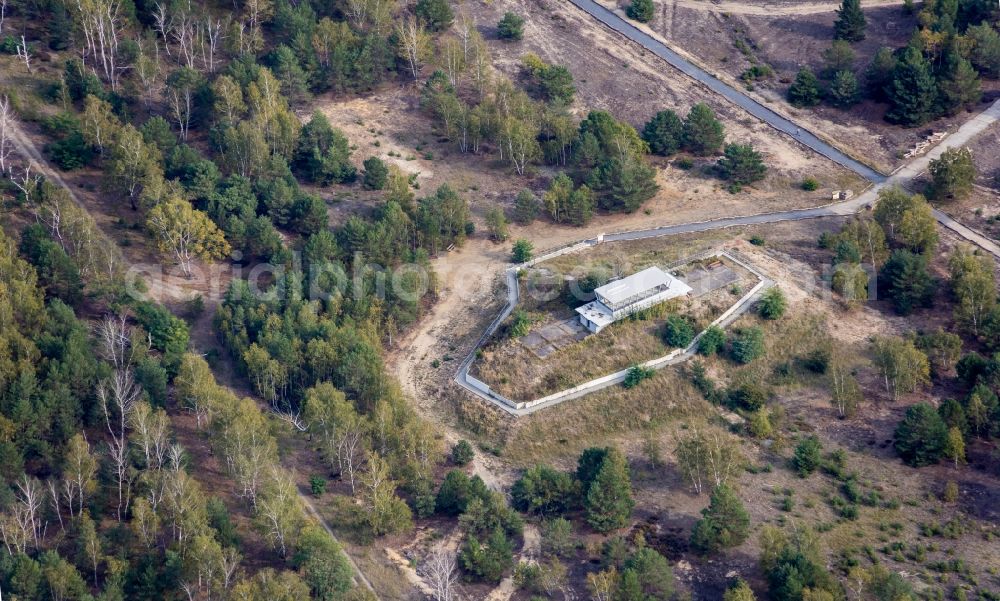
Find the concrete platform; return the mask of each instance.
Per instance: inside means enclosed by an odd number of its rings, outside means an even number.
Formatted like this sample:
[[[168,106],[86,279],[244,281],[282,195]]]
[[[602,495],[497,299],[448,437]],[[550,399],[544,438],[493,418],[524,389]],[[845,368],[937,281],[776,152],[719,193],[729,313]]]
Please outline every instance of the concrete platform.
[[[721,263],[713,268],[697,267],[684,274],[684,276],[679,278],[683,281],[692,289],[691,296],[696,297],[703,295],[736,282],[740,279],[739,275],[730,268]]]
[[[557,350],[584,339],[589,333],[579,322],[576,317],[565,320],[548,324],[541,327],[522,337],[519,341],[523,346],[534,353],[538,358],[543,359]]]

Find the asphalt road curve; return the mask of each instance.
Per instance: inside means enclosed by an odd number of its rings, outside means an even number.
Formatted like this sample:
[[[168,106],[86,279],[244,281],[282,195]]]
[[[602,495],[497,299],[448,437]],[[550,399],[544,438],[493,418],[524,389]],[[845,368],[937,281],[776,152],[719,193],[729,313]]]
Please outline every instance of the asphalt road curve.
[[[569,0],[575,5],[612,29],[644,47],[690,77],[700,82],[753,115],[820,154],[875,183],[884,182],[886,176],[847,155],[794,123],[688,61],[665,45],[636,27],[629,22],[593,0]]]

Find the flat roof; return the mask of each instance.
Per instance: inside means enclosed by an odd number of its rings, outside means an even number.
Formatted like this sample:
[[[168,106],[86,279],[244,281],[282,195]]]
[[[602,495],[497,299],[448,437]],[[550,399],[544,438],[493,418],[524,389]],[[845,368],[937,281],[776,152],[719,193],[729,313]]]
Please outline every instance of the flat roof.
[[[643,292],[662,286],[670,287],[671,283],[676,279],[659,268],[654,266],[599,287],[594,290],[595,294],[613,304],[617,304]]]
[[[575,309],[575,311],[600,327],[607,326],[615,321],[613,316],[604,305],[597,301],[593,301]]]

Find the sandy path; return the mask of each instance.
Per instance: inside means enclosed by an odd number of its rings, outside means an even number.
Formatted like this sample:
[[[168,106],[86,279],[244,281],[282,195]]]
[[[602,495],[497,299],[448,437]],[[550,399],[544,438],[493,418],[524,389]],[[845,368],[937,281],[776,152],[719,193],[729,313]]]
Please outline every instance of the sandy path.
[[[523,534],[523,543],[522,550],[518,558],[518,562],[532,562],[536,561],[540,554],[541,542],[541,536],[538,527],[532,524],[525,524]],[[516,589],[512,575],[502,580],[498,586],[485,598],[485,601],[508,601],[513,595]]]

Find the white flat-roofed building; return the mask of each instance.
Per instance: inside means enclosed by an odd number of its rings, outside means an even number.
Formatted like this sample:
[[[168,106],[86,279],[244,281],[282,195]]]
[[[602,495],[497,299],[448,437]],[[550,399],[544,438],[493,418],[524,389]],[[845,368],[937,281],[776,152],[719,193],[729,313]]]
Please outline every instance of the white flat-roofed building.
[[[692,290],[688,285],[667,273],[657,267],[651,267],[626,277],[609,283],[594,290],[595,300],[576,309],[580,317],[580,323],[596,334],[605,327],[622,318],[670,299],[688,294]]]

